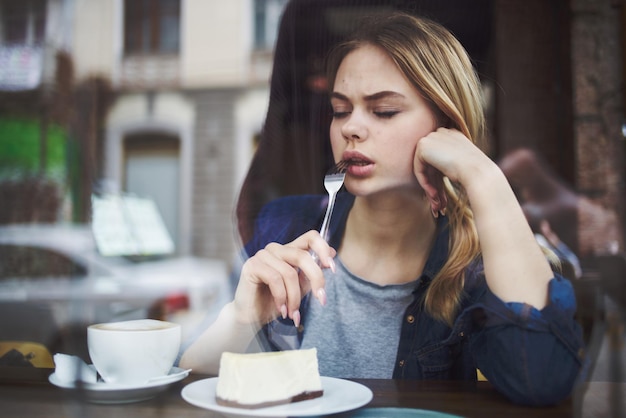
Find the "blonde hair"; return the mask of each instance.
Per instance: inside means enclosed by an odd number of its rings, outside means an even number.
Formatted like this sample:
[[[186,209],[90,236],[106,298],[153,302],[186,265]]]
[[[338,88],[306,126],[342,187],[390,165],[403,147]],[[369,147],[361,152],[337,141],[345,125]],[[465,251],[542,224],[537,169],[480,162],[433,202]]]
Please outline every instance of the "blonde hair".
[[[394,13],[387,16],[374,17],[360,25],[362,29],[350,39],[333,49],[328,60],[328,80],[334,84],[337,69],[345,56],[363,45],[374,45],[384,50],[395,63],[399,69],[430,105],[442,126],[459,130],[473,142],[481,146],[484,139],[485,121],[482,105],[480,82],[467,53],[458,40],[444,27],[430,20],[401,13]],[[463,296],[464,276],[467,266],[480,255],[480,247],[471,209],[464,189],[445,178],[446,195],[448,199],[447,212],[450,230],[449,257],[442,268],[433,279],[425,296],[425,308],[433,317],[451,325],[454,320]]]

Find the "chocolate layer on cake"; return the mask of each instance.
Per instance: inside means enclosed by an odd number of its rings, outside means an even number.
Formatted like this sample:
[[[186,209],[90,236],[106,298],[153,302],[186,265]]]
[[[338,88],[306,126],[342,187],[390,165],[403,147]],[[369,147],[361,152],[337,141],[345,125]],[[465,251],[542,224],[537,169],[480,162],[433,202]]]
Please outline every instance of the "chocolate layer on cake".
[[[308,400],[317,398],[323,396],[323,390],[318,391],[310,392],[305,392],[288,399],[270,402],[266,402],[257,404],[242,404],[234,401],[230,401],[226,400],[216,397],[216,401],[218,405],[228,407],[232,407],[248,409],[254,409],[274,406],[286,404]]]

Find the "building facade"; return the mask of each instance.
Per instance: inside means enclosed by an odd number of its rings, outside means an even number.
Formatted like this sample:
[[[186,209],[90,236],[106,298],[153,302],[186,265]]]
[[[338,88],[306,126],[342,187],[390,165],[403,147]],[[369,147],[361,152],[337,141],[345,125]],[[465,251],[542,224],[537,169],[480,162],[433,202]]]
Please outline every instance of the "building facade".
[[[177,253],[229,259],[237,248],[232,220],[237,191],[253,151],[255,137],[261,129],[267,104],[274,35],[284,0],[256,1],[178,0],[143,2],[119,0],[74,0],[75,13],[72,48],[77,78],[102,77],[109,79],[116,96],[104,121],[101,149],[102,164],[98,179],[104,188],[151,197],[156,202],[177,246]]]
[[[41,127],[40,171],[46,172],[47,124],[58,123],[68,127],[68,143],[74,143],[77,167],[68,169],[73,197],[71,211],[87,222],[91,191],[116,191],[154,198],[175,242],[178,253],[232,260],[238,249],[233,207],[266,114],[276,31],[286,0],[9,0],[0,0],[0,113],[33,116]],[[623,229],[626,204],[624,200],[626,143],[624,139],[624,2],[620,0],[489,0],[480,2],[489,13],[483,28],[470,27],[473,32],[489,32],[479,63],[487,94],[491,136],[489,148],[494,159],[517,147],[530,146],[540,151],[559,175],[577,191],[618,212]],[[341,25],[348,4],[358,6],[359,1],[318,0],[320,5],[335,5],[335,15],[326,15],[328,23]],[[453,2],[422,1],[405,3],[446,14],[456,9]],[[394,6],[402,1],[361,1]],[[462,17],[465,26],[484,19]]]

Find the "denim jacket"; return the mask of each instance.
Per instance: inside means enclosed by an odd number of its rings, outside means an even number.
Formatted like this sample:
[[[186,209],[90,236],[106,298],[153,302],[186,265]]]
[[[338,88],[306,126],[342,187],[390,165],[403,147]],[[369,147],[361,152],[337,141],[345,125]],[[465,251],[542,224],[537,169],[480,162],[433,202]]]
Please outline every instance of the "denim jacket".
[[[478,260],[467,267],[462,303],[452,327],[431,317],[423,308],[423,296],[430,282],[447,258],[449,234],[446,217],[440,217],[438,223],[438,236],[415,289],[413,301],[405,311],[393,376],[398,379],[461,380],[477,380],[477,367],[494,387],[515,403],[531,405],[548,405],[557,403],[569,396],[582,365],[583,357],[581,330],[574,319],[575,299],[571,284],[557,273],[549,283],[549,304],[540,311],[524,303],[504,303],[489,290],[482,271],[482,262]],[[257,220],[254,238],[244,248],[250,257],[270,242],[288,243],[308,230],[319,229],[327,201],[326,196],[287,196],[270,203],[262,210]],[[258,335],[267,350],[298,349],[301,335],[290,320],[279,319],[267,324]],[[337,196],[330,232],[330,246],[338,248],[354,197],[345,191]],[[306,323],[306,312],[302,310],[302,322]]]

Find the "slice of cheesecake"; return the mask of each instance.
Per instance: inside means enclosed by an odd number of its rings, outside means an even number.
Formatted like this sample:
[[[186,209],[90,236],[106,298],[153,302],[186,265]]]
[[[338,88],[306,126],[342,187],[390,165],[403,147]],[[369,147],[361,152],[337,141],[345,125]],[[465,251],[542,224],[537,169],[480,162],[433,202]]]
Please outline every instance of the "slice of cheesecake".
[[[301,401],[322,396],[323,392],[318,366],[317,349],[310,349],[244,354],[239,354],[224,352],[221,357],[218,382],[216,389],[216,400],[219,405],[243,408],[258,408]]]

